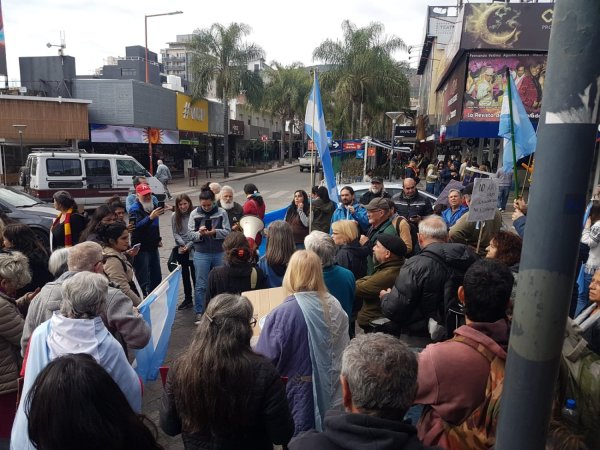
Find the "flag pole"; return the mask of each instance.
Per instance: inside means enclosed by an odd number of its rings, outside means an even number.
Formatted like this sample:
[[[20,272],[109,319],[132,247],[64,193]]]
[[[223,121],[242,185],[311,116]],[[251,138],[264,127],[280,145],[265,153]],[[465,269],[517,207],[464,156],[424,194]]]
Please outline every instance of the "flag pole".
[[[516,152],[514,128],[513,111],[512,102],[511,81],[511,77],[510,70],[507,66],[506,72],[507,78],[507,83],[509,106],[510,119],[511,137],[512,151],[513,161],[514,181],[514,185],[515,199],[518,198],[519,188],[518,184],[518,180]]]
[[[311,157],[311,185],[308,193],[312,193],[312,188],[315,184],[316,180],[316,176],[315,161],[318,150],[316,147],[316,142],[314,136],[315,125],[316,103],[316,92],[315,88],[317,81],[317,69],[315,68],[313,72],[313,91],[312,89],[313,101],[312,128],[312,133],[311,137],[313,145],[313,149]],[[309,196],[309,234],[312,230],[312,221],[313,209],[312,200]]]

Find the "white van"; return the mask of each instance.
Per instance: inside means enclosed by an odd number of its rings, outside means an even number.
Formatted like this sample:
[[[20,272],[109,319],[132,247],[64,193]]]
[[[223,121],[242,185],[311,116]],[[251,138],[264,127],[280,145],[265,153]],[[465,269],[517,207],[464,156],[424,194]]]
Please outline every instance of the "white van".
[[[132,156],[123,155],[87,153],[83,151],[68,149],[44,149],[39,151],[34,151],[28,156],[26,164],[22,169],[20,181],[26,192],[44,201],[51,202],[54,193],[61,190],[68,191],[80,207],[91,209],[103,204],[111,196],[118,195],[124,199],[133,190],[132,177],[137,176],[145,176],[155,196],[162,202],[165,198],[164,186],[154,177]]]

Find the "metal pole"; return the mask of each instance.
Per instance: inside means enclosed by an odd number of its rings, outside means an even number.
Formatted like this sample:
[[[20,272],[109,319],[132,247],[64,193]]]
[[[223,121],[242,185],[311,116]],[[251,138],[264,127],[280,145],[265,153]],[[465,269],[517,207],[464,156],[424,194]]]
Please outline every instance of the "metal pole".
[[[514,310],[496,443],[496,450],[530,449],[537,450],[545,448],[547,429],[555,393],[554,387],[557,377],[566,320],[570,302],[589,177],[593,159],[600,98],[600,60],[597,56],[600,40],[597,24],[600,20],[600,3],[596,0],[556,0],[548,56],[547,74],[539,126],[536,159],[536,181],[532,186]],[[566,157],[577,154],[573,164],[564,164]]]
[[[147,24],[147,20],[148,16],[145,16],[145,82],[149,84],[149,72],[148,53],[148,39]]]
[[[394,154],[394,137],[395,129],[396,119],[392,119],[392,129],[391,146],[389,162],[389,177],[388,175],[389,182],[391,182],[392,166],[392,162]]]
[[[19,163],[22,164],[23,158],[23,130],[19,130],[20,142],[20,159]]]

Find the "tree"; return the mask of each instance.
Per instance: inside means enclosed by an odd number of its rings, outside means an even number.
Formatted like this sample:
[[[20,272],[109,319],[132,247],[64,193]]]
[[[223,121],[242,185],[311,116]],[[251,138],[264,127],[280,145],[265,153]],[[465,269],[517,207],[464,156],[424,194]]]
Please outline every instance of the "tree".
[[[271,63],[272,68],[267,70],[267,76],[268,80],[266,84],[263,100],[263,106],[274,114],[280,116],[282,129],[282,145],[280,151],[280,162],[283,163],[285,156],[285,125],[286,121],[290,120],[290,132],[289,139],[290,159],[292,148],[292,121],[300,116],[306,106],[306,102],[311,88],[309,71],[300,63],[294,63],[285,67],[275,61]]]
[[[379,23],[372,23],[365,27],[359,28],[346,19],[342,24],[343,41],[326,40],[313,51],[313,59],[329,64],[330,68],[322,74],[324,88],[332,91],[338,108],[342,105],[351,107],[350,123],[348,127],[353,139],[358,115],[359,133],[362,134],[363,117],[365,104],[372,107],[381,101],[381,97],[393,100],[396,109],[408,105],[409,94],[409,85],[401,65],[391,57],[394,52],[406,48],[405,43],[399,38],[394,36],[388,37],[384,35],[384,26]]]
[[[243,92],[250,104],[259,102],[262,89],[262,80],[258,74],[248,70],[248,63],[263,57],[264,53],[262,49],[255,44],[242,41],[252,31],[248,25],[241,23],[232,23],[226,27],[215,22],[210,28],[196,30],[190,43],[187,48],[191,54],[191,69],[192,79],[191,92],[194,99],[205,96],[212,84],[215,84],[217,93],[220,97],[223,104],[224,160],[224,176],[229,177],[229,100]]]

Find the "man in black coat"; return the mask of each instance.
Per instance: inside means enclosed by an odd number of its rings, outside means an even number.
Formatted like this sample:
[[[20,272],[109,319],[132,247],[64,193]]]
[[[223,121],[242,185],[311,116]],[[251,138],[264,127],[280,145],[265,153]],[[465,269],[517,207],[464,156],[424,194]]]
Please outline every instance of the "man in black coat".
[[[240,231],[239,221],[243,216],[244,214],[242,205],[234,201],[234,197],[235,193],[232,187],[228,186],[223,186],[220,191],[220,198],[218,202],[218,206],[224,209],[227,213],[230,224],[232,231]]]
[[[367,449],[390,450],[427,450],[433,447],[424,447],[418,439],[415,427],[403,422],[404,415],[413,403],[417,388],[417,362],[415,354],[402,342],[396,338],[382,333],[360,335],[353,339],[344,351],[340,378],[342,389],[342,399],[346,412],[329,411],[324,418],[324,432],[318,432],[313,430],[301,434],[289,443],[289,450],[307,449],[316,450],[363,450]]]
[[[418,191],[416,181],[412,178],[405,178],[403,181],[403,191],[393,197],[396,208],[399,215],[404,217],[412,222],[417,222],[422,218],[430,215],[433,213],[433,209],[430,198]]]
[[[378,198],[391,198],[390,194],[384,190],[383,179],[379,177],[373,177],[371,181],[371,188],[366,192],[362,195],[359,201],[361,205],[368,205],[373,199]]]

